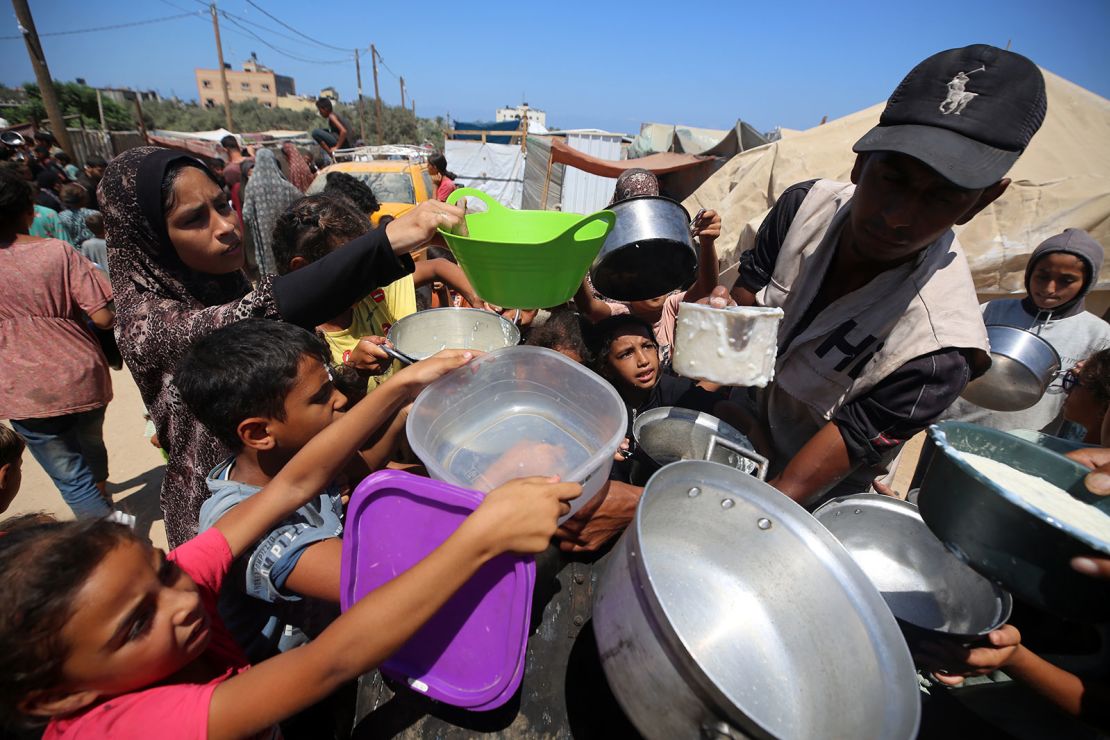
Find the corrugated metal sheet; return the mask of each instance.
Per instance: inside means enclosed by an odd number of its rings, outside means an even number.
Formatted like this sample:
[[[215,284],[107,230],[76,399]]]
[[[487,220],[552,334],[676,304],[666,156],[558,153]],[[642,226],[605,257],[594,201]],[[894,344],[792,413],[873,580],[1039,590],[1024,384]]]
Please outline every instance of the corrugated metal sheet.
[[[575,213],[588,214],[601,210],[610,202],[616,178],[607,178],[587,173],[567,166],[562,191],[562,210]],[[569,133],[566,139],[568,146],[592,156],[608,160],[620,160],[622,136],[613,134]]]

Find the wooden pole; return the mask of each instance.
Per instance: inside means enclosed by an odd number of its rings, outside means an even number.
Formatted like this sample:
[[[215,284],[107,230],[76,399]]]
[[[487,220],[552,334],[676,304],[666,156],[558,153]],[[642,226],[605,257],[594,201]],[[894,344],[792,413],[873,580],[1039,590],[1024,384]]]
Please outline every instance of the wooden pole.
[[[228,131],[234,131],[234,126],[225,66],[218,22],[218,15],[215,2],[210,3],[210,10],[213,23],[218,60],[220,80],[225,110],[225,114],[226,126]]]
[[[60,147],[76,162],[75,153],[69,138],[62,112],[48,67],[38,36],[27,0],[12,0],[14,10],[40,90],[40,94],[50,122],[53,134]]]
[[[416,114],[415,109],[415,100],[411,98],[411,105],[412,113],[415,119]]]
[[[134,100],[138,118],[139,129],[145,143],[149,143],[149,139],[143,118],[143,113],[140,99],[140,95],[136,93]]]
[[[541,210],[546,210],[547,206],[549,187],[552,172],[553,160],[550,150],[549,151],[544,184],[542,194],[542,201]]]
[[[383,144],[382,123],[382,106],[379,88],[377,65],[377,59],[378,57],[375,46],[371,43],[372,64],[375,98],[375,109],[377,140],[378,145]]]
[[[401,107],[403,110],[406,106],[405,101],[405,86],[404,77],[399,78],[400,83],[401,103]]]
[[[96,92],[98,111],[101,130],[107,132],[102,100],[102,95],[100,89],[97,89]]]
[[[360,137],[364,142],[366,138],[364,110],[364,102],[361,78],[361,74],[359,50],[356,47],[355,52],[356,73],[358,100],[358,111],[360,130]]]

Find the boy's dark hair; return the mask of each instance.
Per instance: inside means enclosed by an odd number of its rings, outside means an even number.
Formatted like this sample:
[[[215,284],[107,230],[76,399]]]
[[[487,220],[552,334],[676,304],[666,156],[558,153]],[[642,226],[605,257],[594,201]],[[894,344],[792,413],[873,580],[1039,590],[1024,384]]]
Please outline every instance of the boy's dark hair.
[[[221,442],[236,451],[243,447],[236,428],[243,420],[253,417],[273,418],[280,421],[285,419],[285,400],[296,380],[300,363],[304,357],[316,358],[327,366],[329,359],[328,348],[313,334],[293,324],[255,317],[220,328],[194,342],[176,370],[174,380],[182,398],[193,413]]]
[[[95,569],[112,550],[127,541],[145,542],[128,527],[102,519],[57,522],[38,518],[18,517],[0,522],[0,589],[4,596],[0,601],[0,720],[29,719],[20,717],[19,703],[33,692],[53,689],[62,683],[62,667],[71,649],[62,636],[63,628],[74,613],[76,596]]]
[[[60,198],[61,202],[67,209],[76,210],[87,204],[87,194],[85,188],[78,184],[74,183],[65,184],[61,189]]]
[[[34,208],[35,192],[30,182],[26,180],[16,167],[0,167],[0,229],[6,230],[12,228]]]
[[[95,235],[101,238],[104,233],[104,223],[102,214],[98,211],[95,211],[86,215],[85,220],[86,227]]]
[[[319,97],[316,102],[316,106],[320,109],[329,112],[333,111],[333,103],[329,98],[325,97]]]
[[[290,269],[289,264],[294,257],[300,256],[310,263],[328,254],[335,248],[369,231],[371,227],[370,220],[347,199],[323,194],[317,194],[297,200],[279,216],[274,228],[272,246],[278,274],[287,274]]]
[[[1079,374],[1080,381],[1083,385],[1095,398],[1102,405],[1110,404],[1110,349],[1103,349],[1087,358]],[[1109,440],[1103,440],[1101,444],[1106,445]]]
[[[53,189],[58,184],[61,179],[59,175],[53,170],[49,169],[45,169],[36,176],[36,183],[40,188]]]
[[[326,184],[323,192],[328,195],[335,195],[346,198],[352,202],[359,210],[368,215],[372,214],[380,209],[380,205],[370,186],[360,179],[343,172],[329,172],[326,177]]]
[[[596,373],[607,377],[607,362],[613,339],[620,335],[622,329],[633,327],[646,330],[647,335],[654,342],[658,343],[655,335],[653,326],[644,320],[631,314],[622,314],[608,317],[588,327],[586,334],[586,341],[593,358],[591,367]]]
[[[19,460],[25,448],[25,442],[21,436],[12,429],[4,425],[0,425],[0,466],[14,463]]]
[[[591,354],[584,337],[584,319],[575,311],[563,305],[551,310],[550,315],[546,322],[530,332],[525,345],[544,347],[558,351],[563,350],[572,351],[580,357],[583,364],[590,365]]]
[[[72,161],[67,153],[63,151],[60,151],[53,156],[60,164],[67,165]]]
[[[102,156],[94,155],[87,158],[85,164],[86,167],[107,167],[107,162]]]
[[[220,141],[221,146],[225,149],[231,150],[232,149],[238,150],[239,144],[235,136],[229,134],[222,138]]]

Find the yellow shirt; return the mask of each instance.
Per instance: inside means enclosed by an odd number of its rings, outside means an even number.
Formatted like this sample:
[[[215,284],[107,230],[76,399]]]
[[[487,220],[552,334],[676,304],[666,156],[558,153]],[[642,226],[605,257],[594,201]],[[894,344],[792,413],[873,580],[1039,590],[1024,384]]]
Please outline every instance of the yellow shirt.
[[[352,321],[347,329],[323,333],[331,354],[332,362],[342,365],[344,353],[355,349],[360,339],[365,336],[386,336],[390,326],[397,321],[416,312],[416,297],[413,276],[410,274],[382,288],[377,289],[353,307]],[[392,365],[385,373],[368,378],[368,392],[374,389],[393,374]]]

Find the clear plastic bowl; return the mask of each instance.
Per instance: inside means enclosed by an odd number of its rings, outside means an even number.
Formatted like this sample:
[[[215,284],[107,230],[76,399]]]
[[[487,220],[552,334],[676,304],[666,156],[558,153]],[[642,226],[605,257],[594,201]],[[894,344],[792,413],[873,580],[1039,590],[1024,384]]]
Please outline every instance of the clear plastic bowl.
[[[608,382],[554,350],[519,345],[490,352],[428,386],[417,398],[407,420],[407,436],[415,454],[422,460],[433,478],[484,492],[515,478],[537,475],[554,476],[583,484],[583,494],[572,502],[572,514],[601,489],[609,474],[614,454],[627,432],[627,413],[623,401]]]

